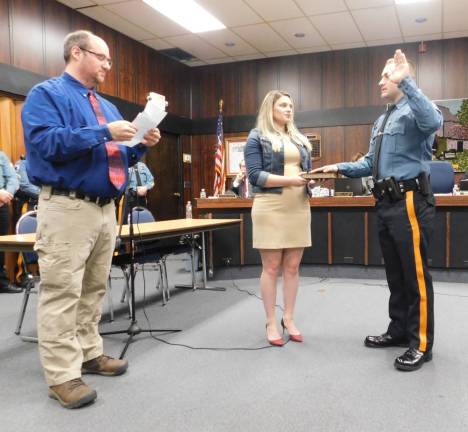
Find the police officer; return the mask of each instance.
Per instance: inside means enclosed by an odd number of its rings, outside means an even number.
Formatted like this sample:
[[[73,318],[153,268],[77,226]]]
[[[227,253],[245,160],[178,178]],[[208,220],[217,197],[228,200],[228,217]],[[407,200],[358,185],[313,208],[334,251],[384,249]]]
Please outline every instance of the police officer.
[[[369,151],[363,160],[351,163],[341,163],[317,168],[314,172],[338,172],[350,177],[360,177],[372,175],[374,179],[373,193],[377,200],[378,233],[390,292],[389,307],[390,323],[386,332],[377,336],[367,336],[364,343],[369,348],[382,348],[396,346],[410,347],[394,361],[394,365],[398,370],[412,371],[418,369],[427,361],[431,361],[434,334],[433,287],[427,261],[428,246],[432,239],[435,214],[434,199],[428,180],[429,168],[427,161],[431,160],[431,147],[435,132],[441,127],[443,120],[441,113],[417,87],[410,75],[410,66],[402,50],[396,50],[394,57],[388,60],[383,70],[379,84],[382,97],[392,104],[376,121],[372,130]]]
[[[147,195],[148,191],[154,187],[154,178],[146,164],[142,162],[139,162],[129,169],[129,176],[128,187],[135,199],[132,206],[138,205],[147,206]]]
[[[6,154],[2,151],[0,151],[0,235],[4,235],[8,233],[10,219],[9,218],[9,204],[13,199],[15,193],[19,186],[17,176],[11,163]],[[9,279],[4,268],[4,253],[0,251],[0,293],[17,293],[23,290],[10,284]]]

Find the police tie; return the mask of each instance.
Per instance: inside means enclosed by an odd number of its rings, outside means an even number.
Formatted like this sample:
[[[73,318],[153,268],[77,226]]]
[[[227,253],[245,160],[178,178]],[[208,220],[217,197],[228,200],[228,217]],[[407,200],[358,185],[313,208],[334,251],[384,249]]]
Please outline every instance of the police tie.
[[[385,116],[383,120],[380,128],[378,132],[375,146],[374,151],[373,167],[372,172],[372,176],[374,180],[378,180],[378,169],[381,147],[383,136],[383,132],[388,119],[391,113],[392,113],[396,106],[395,104],[388,104]]]
[[[112,141],[105,144],[108,159],[109,173],[109,178],[114,187],[118,190],[124,185],[126,180],[123,159],[118,145]],[[99,102],[93,92],[89,92],[88,97],[97,119],[100,125],[108,123],[102,113]]]

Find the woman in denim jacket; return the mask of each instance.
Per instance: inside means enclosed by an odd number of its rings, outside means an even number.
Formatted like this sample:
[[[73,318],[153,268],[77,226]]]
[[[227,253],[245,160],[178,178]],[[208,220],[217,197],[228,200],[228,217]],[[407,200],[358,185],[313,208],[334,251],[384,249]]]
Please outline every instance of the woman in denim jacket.
[[[254,201],[252,209],[253,235],[253,247],[259,249],[262,261],[262,273],[260,279],[260,286],[267,320],[266,327],[267,338],[270,344],[281,347],[285,342],[278,330],[275,315],[277,275],[283,270],[284,312],[281,322],[283,333],[287,330],[291,341],[302,342],[303,338],[293,319],[294,309],[299,279],[299,268],[304,248],[311,245],[311,218],[307,182],[300,174],[311,170],[311,155],[309,142],[298,130],[293,121],[293,102],[289,93],[273,90],[266,95],[261,105],[257,119],[257,127],[250,132],[244,151],[249,180],[254,194]]]

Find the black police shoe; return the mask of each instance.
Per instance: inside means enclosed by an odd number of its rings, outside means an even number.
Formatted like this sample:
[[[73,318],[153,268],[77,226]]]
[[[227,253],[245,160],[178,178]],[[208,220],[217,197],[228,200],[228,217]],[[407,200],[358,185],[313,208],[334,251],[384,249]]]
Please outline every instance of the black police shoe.
[[[388,333],[384,333],[384,334],[376,336],[366,336],[364,343],[366,347],[375,348],[400,347],[407,347],[409,343],[405,338],[395,338]]]
[[[424,352],[420,351],[415,348],[409,348],[405,353],[395,359],[394,366],[398,369],[404,371],[413,371],[421,368],[424,363],[432,360],[432,351],[428,351]]]
[[[0,293],[21,293],[23,290],[23,288],[10,284],[6,285],[4,285],[0,286]]]

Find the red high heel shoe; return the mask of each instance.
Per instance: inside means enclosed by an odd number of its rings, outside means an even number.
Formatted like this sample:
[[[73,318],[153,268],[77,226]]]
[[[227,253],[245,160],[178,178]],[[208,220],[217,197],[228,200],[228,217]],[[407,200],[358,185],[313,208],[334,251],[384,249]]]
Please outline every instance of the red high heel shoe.
[[[281,320],[281,325],[283,329],[283,335],[286,328],[286,330],[288,330],[289,335],[289,339],[294,342],[302,343],[303,342],[303,338],[302,334],[290,334],[289,331],[285,325],[284,322],[283,317]]]
[[[267,333],[267,339],[270,345],[275,346],[282,347],[285,343],[284,339],[283,338],[275,339],[269,339]],[[267,331],[268,325],[267,323],[265,327]]]

